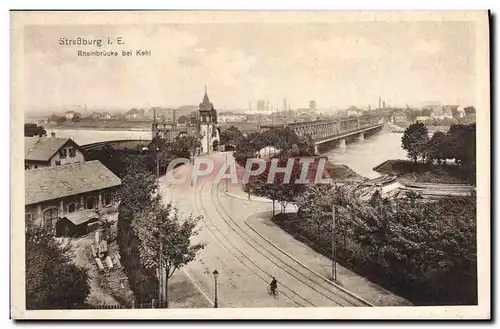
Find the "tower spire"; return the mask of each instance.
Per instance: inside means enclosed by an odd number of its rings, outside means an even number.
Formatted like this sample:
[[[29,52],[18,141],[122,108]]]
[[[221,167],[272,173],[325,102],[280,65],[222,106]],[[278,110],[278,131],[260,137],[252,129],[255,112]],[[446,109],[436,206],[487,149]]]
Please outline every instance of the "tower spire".
[[[207,94],[207,85],[205,83],[205,94]]]

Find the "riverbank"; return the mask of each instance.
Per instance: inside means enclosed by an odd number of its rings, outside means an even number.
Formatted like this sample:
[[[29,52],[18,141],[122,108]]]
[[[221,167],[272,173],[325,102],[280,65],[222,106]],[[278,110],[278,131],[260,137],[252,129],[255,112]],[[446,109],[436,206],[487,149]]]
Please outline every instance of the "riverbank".
[[[382,174],[388,174],[397,176],[398,181],[404,184],[413,183],[453,184],[467,184],[468,182],[464,179],[461,171],[458,166],[450,164],[444,164],[438,167],[429,168],[428,164],[420,163],[416,164],[408,160],[387,160],[372,169],[375,171]]]
[[[101,121],[85,122],[56,124],[50,123],[44,123],[40,124],[49,132],[51,129],[64,130],[87,130],[110,131],[151,131],[151,121],[123,121],[111,120],[109,121]]]
[[[331,179],[339,182],[341,181],[360,182],[368,179],[367,178],[359,174],[347,166],[343,165],[335,164],[329,161],[327,161],[325,165],[325,169],[328,173]]]

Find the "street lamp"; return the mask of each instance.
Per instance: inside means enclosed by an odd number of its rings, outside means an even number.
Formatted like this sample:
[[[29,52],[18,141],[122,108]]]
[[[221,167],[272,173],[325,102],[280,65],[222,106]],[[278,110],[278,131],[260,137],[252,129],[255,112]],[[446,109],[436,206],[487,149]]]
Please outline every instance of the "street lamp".
[[[219,274],[217,270],[215,270],[214,269],[213,274],[215,281],[215,293],[214,308],[218,308],[217,290],[217,279]]]

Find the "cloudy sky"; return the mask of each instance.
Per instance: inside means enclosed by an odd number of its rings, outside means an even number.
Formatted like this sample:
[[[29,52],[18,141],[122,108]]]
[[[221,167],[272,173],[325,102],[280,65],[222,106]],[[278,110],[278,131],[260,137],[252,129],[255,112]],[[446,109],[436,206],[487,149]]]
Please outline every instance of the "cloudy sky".
[[[287,99],[292,108],[307,107],[309,100],[315,100],[319,109],[343,108],[353,105],[364,107],[377,105],[379,95],[391,105],[410,106],[432,101],[465,105],[474,104],[475,82],[475,52],[474,25],[470,22],[358,22],[354,23],[313,24],[263,23],[225,24],[86,26],[30,26],[25,29],[24,54],[24,90],[27,110],[33,111],[81,106],[85,104],[89,108],[124,108],[199,104],[207,84],[210,97],[217,109],[248,108],[250,101],[254,109],[257,99],[268,99],[273,107],[282,108],[283,98]],[[62,46],[58,44],[59,38],[113,38],[122,36],[125,44],[100,47]],[[118,51],[143,49],[152,51],[151,57],[77,57],[77,50],[112,50]]]

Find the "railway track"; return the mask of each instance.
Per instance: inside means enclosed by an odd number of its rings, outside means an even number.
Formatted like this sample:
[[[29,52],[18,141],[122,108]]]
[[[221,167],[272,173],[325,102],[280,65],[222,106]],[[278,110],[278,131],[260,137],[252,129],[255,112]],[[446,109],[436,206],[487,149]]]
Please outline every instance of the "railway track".
[[[204,220],[208,220],[209,223],[205,222],[205,225],[214,238],[226,249],[228,253],[232,255],[251,272],[258,277],[267,285],[271,274],[264,269],[251,259],[234,244],[228,240],[210,217],[206,208],[201,201],[201,196],[200,198],[200,202],[197,201],[199,197],[195,194],[198,188],[195,188],[194,205],[198,214],[203,215]],[[289,289],[286,285],[280,284],[280,286],[285,288],[285,290],[280,288],[281,295],[286,297],[296,305],[300,307],[313,306],[315,305],[310,303],[301,296],[291,289]],[[299,302],[292,298],[292,294],[304,301]],[[202,193],[202,189],[203,185],[201,185],[200,193]]]
[[[281,293],[294,302],[297,306],[331,306],[332,304],[336,306],[369,306],[370,304],[343,291],[316,274],[280,252],[278,256],[267,248],[260,240],[253,237],[235,221],[231,217],[223,207],[219,195],[217,185],[210,184],[210,190],[211,204],[213,208],[224,222],[227,227],[256,252],[267,260],[271,264],[279,269],[295,282],[301,285],[301,289],[305,288],[310,295],[314,296],[314,298],[305,298],[302,294],[291,288],[287,284],[280,280]],[[220,241],[222,237],[230,245],[232,250],[225,248],[241,261],[241,257],[235,254],[234,249],[256,269],[250,269],[268,284],[265,277],[269,278],[274,275],[251,259],[233,243],[222,234],[220,227],[207,215],[207,219],[213,227],[209,228],[214,236],[218,235],[217,239]],[[328,305],[319,305],[314,301],[319,299],[323,301],[327,301]],[[208,214],[206,207],[201,200],[200,205],[204,212]],[[200,189],[201,195],[206,194],[202,191],[206,185],[202,185]],[[270,245],[275,252],[274,246]]]

